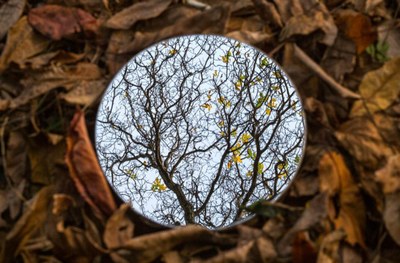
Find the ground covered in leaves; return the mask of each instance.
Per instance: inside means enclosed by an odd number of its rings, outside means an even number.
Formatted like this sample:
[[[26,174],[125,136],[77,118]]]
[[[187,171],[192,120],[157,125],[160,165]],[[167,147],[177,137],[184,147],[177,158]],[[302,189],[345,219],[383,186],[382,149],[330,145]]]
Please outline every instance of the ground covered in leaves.
[[[177,0],[120,1],[104,0],[43,1],[1,0],[0,5],[0,224],[0,262],[310,262],[398,262],[400,251],[400,99],[400,38],[399,1],[367,0],[245,0],[241,1]],[[223,231],[210,231],[198,226],[190,226],[168,229],[153,225],[140,218],[118,199],[108,186],[103,176],[92,147],[94,120],[101,94],[117,70],[139,51],[163,39],[177,35],[198,33],[217,34],[234,38],[258,47],[281,64],[298,88],[305,108],[308,130],[306,151],[299,174],[280,203],[261,202],[251,207],[257,216],[252,220]]]

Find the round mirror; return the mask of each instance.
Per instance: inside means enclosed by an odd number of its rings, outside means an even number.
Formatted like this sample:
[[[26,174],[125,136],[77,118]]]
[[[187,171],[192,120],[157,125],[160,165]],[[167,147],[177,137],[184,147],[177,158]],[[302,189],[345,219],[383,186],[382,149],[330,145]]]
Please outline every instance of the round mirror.
[[[245,207],[260,199],[274,200],[286,189],[296,173],[302,156],[305,137],[302,105],[292,83],[276,63],[258,50],[246,44],[225,37],[209,35],[193,35],[168,39],[150,47],[135,56],[118,72],[105,93],[98,112],[96,127],[96,145],[99,161],[110,184],[123,200],[130,203],[135,210],[150,219],[164,225],[199,224],[212,229],[228,226],[237,221],[250,216]]]

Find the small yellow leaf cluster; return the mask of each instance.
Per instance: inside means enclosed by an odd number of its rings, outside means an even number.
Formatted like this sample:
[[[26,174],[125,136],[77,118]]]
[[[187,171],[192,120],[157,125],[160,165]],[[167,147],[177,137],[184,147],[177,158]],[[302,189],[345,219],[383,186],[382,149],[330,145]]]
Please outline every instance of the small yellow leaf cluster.
[[[265,112],[267,114],[265,115],[270,115],[271,113],[271,109],[269,108],[267,108]]]
[[[160,178],[157,177],[153,183],[151,189],[153,192],[157,191],[161,192],[159,191],[165,191],[167,189],[166,185],[161,182]]]
[[[249,141],[252,137],[249,133],[245,133],[243,134],[241,139],[243,144],[248,143]]]
[[[267,106],[271,108],[275,108],[276,106],[276,99],[274,98],[270,98],[272,99],[268,102]]]
[[[219,102],[217,103],[224,105],[225,107],[229,107],[231,106],[231,102],[224,97],[219,97],[217,101]]]
[[[169,51],[169,55],[173,56],[174,55],[177,53],[177,50],[173,49]]]
[[[213,76],[216,77],[218,76],[218,71],[216,70],[214,70]]]
[[[210,103],[205,103],[202,105],[200,106],[208,110],[209,112],[211,110],[212,106]]]

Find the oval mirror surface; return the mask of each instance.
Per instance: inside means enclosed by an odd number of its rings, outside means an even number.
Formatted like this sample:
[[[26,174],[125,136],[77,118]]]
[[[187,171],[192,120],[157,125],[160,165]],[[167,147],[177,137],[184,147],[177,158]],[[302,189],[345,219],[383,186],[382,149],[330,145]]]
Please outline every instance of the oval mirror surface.
[[[169,39],[152,46],[133,57],[116,75],[105,93],[98,112],[96,127],[96,145],[99,161],[110,184],[123,200],[130,203],[135,210],[150,219],[164,225],[199,224],[212,229],[226,226],[250,216],[245,207],[260,199],[274,200],[286,189],[296,173],[303,153],[304,135],[303,110],[296,90],[281,68],[271,59],[253,47],[229,38],[207,35],[194,35]]]

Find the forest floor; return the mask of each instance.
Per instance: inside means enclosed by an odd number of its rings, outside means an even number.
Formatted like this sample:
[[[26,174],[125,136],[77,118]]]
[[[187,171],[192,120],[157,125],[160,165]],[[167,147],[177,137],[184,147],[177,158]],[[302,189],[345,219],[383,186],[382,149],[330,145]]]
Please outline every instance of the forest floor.
[[[51,0],[34,1],[16,0],[0,0],[0,262],[298,262],[399,262],[400,249],[400,36],[399,1],[369,0],[271,0],[236,1],[208,0],[150,0],[146,1],[76,0],[71,1]],[[223,35],[254,45],[279,62],[297,87],[304,106],[307,125],[307,145],[298,175],[289,190],[279,203],[260,202],[253,206],[256,218],[223,231],[211,231],[198,226],[190,226],[168,229],[144,222],[112,193],[100,169],[92,146],[95,115],[103,92],[114,75],[132,56],[152,44],[173,36],[201,33]]]

